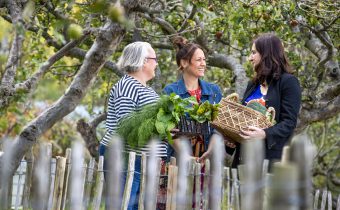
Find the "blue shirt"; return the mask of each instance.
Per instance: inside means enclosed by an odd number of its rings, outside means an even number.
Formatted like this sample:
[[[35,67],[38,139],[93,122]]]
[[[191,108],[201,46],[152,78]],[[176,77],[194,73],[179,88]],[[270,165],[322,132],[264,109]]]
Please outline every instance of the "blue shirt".
[[[201,102],[207,101],[208,100],[211,104],[215,104],[220,102],[222,97],[222,94],[220,89],[218,85],[217,84],[209,83],[203,80],[199,79],[199,85],[201,89]],[[187,98],[191,96],[187,90],[183,78],[181,78],[181,79],[177,81],[166,86],[163,91],[167,94],[175,93],[181,97],[182,98]]]

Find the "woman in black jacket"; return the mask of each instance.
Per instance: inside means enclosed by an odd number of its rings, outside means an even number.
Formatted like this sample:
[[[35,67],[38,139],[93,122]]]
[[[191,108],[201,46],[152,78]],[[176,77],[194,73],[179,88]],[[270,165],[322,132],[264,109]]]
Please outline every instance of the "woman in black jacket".
[[[251,100],[255,100],[261,103],[267,107],[273,107],[276,112],[275,120],[277,123],[271,127],[264,129],[251,126],[247,129],[241,131],[241,135],[245,140],[260,139],[265,140],[265,158],[271,161],[281,159],[283,148],[287,143],[291,137],[296,126],[301,100],[301,92],[299,82],[296,77],[291,74],[289,63],[284,52],[284,48],[280,39],[272,33],[263,34],[254,39],[251,52],[249,59],[253,66],[256,74],[252,80],[248,85],[241,103],[245,105]],[[240,150],[240,144],[236,142],[236,151],[232,166],[235,167],[239,164],[241,159]],[[226,147],[227,153],[232,154],[235,148]],[[203,158],[208,154],[203,155]]]

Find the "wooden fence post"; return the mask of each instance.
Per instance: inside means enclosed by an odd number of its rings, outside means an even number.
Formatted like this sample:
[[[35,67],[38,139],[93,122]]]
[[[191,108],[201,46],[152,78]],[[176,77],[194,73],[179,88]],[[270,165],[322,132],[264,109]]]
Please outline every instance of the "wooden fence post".
[[[313,159],[315,151],[314,147],[313,147],[309,138],[307,134],[302,134],[295,137],[292,141],[289,151],[290,161],[298,164],[299,174],[299,186],[301,186],[299,189],[299,198],[298,198],[300,202],[301,210],[308,210],[312,208],[312,179],[311,174]]]
[[[128,165],[125,182],[125,186],[123,195],[122,204],[122,210],[126,210],[129,204],[130,197],[133,181],[135,170],[135,165],[136,153],[134,152],[129,152]]]
[[[208,159],[206,159],[204,164],[205,170],[204,176],[203,191],[202,206],[203,210],[207,210],[209,207],[209,195],[210,177],[210,160]]]
[[[32,197],[32,205],[33,209],[38,210],[43,210],[48,209],[50,189],[51,171],[51,162],[52,148],[52,144],[50,143],[42,143],[44,144],[40,144],[40,149],[38,158],[35,165],[34,166],[34,173],[32,184],[33,182],[34,189]]]
[[[228,167],[224,167],[223,174],[222,197],[222,210],[229,210],[230,208],[230,168]]]
[[[23,209],[25,210],[31,208],[30,202],[31,198],[31,193],[30,195],[31,190],[33,174],[33,172],[34,158],[32,149],[31,149],[26,153],[25,158],[26,156],[27,165],[25,178],[25,182],[23,192],[22,201]]]
[[[273,175],[271,184],[270,189],[270,195],[268,205],[269,210],[273,209],[278,210],[299,210],[298,193],[299,184],[298,179],[298,168],[296,164],[292,163],[287,164],[275,163],[273,166]]]
[[[56,171],[56,160],[55,158],[51,158],[50,169],[51,170],[50,175],[50,180],[49,184],[50,188],[48,194],[49,192],[48,205],[48,209],[52,209],[53,199],[53,195],[55,184],[54,186],[55,181]]]
[[[222,173],[223,168],[224,154],[225,153],[224,148],[225,146],[221,137],[219,135],[215,138],[215,142],[213,145],[213,149],[211,161],[211,172],[212,178],[210,181],[211,185],[210,194],[210,206],[212,210],[221,210],[222,196],[222,179],[223,171]]]
[[[264,151],[264,147],[263,140],[255,140],[244,143],[243,147],[243,154],[245,161],[243,178],[242,182],[241,195],[241,208],[244,210],[250,210],[248,209],[257,210],[262,210],[263,208],[262,204],[264,179],[263,178],[263,169]]]
[[[186,200],[185,209],[192,209],[193,199],[193,198],[194,174],[195,168],[194,170],[195,165],[195,161],[194,159],[190,159],[188,162],[188,164],[187,177],[185,177],[187,180],[186,196]]]
[[[337,203],[336,210],[340,210],[340,194],[337,199]]]
[[[240,209],[240,205],[239,190],[240,182],[238,180],[237,169],[232,168],[232,184],[231,199],[231,203],[234,210],[238,210]]]
[[[106,162],[108,167],[108,171],[106,175],[107,180],[106,184],[107,188],[107,198],[105,199],[106,203],[106,209],[111,210],[117,210],[121,209],[121,201],[122,203],[121,195],[122,183],[121,175],[123,162],[122,155],[122,144],[120,139],[116,136],[114,136],[111,140],[111,144],[107,147],[108,151],[107,153],[108,155],[108,159],[104,162]]]
[[[139,196],[138,209],[140,210],[144,210],[144,203],[145,195],[146,181],[147,157],[145,153],[142,153],[141,162],[141,166],[140,183],[140,192]]]
[[[195,171],[194,175],[195,177],[195,210],[199,210],[201,206],[201,183],[201,164],[199,163],[194,163],[194,167]]]
[[[71,148],[67,148],[65,154],[66,161],[65,176],[64,180],[63,197],[61,203],[61,210],[64,210],[66,205],[67,200],[69,191],[69,179],[71,168]]]
[[[327,197],[328,191],[325,189],[324,189],[322,194],[322,198],[321,203],[320,210],[325,210],[327,201]]]
[[[89,206],[89,205],[91,198],[93,186],[93,181],[95,166],[95,159],[92,157],[89,162],[87,170],[86,180],[85,185],[84,202],[84,206],[86,207]]]
[[[12,179],[12,174],[8,173],[10,167],[14,167],[10,164],[13,162],[12,159],[12,147],[13,141],[9,140],[5,140],[3,144],[3,151],[5,151],[2,155],[2,162],[0,178],[0,209],[3,210],[11,209]]]
[[[149,210],[150,209],[156,209],[157,197],[158,192],[158,188],[160,172],[160,159],[156,157],[157,146],[157,142],[156,141],[152,141],[149,145],[150,146],[150,150],[151,152],[147,162],[146,181],[145,203],[145,209]]]
[[[100,156],[98,162],[98,166],[96,178],[94,189],[93,200],[92,206],[92,210],[99,210],[100,208],[102,196],[103,191],[104,179],[104,167],[103,169],[104,157],[102,156]]]
[[[332,195],[330,191],[328,193],[328,210],[332,210]]]
[[[318,188],[315,193],[313,206],[313,210],[318,210],[318,205],[319,199],[320,191]]]
[[[192,202],[192,200],[189,201],[189,198],[187,198],[188,184],[188,177],[189,171],[188,173],[188,168],[190,153],[190,149],[189,142],[185,139],[181,139],[179,143],[180,143],[179,150],[180,148],[179,155],[179,164],[178,162],[179,167],[178,171],[177,188],[178,189],[177,194],[176,203],[176,207],[178,210],[182,210],[186,209],[186,202]]]
[[[167,197],[166,206],[166,210],[176,210],[176,199],[177,193],[176,195],[177,189],[177,178],[178,168],[176,165],[176,159],[172,157],[170,161],[170,163],[168,171],[168,175],[167,192]]]
[[[16,182],[17,186],[15,193],[15,205],[14,209],[17,210],[19,208],[20,204],[22,201],[21,186],[24,185],[25,185],[25,183],[21,184],[24,179],[23,176],[25,176],[25,173],[27,169],[27,162],[23,159],[20,163],[19,167],[16,172],[17,176],[18,176],[17,183]],[[13,180],[13,184],[14,184],[14,180]],[[12,201],[12,197],[11,195],[11,199]],[[12,190],[14,186],[14,185],[13,185]],[[14,175],[13,178],[14,179]]]
[[[61,208],[61,203],[63,195],[62,192],[63,192],[64,180],[64,176],[66,164],[66,158],[58,156],[56,158],[56,172],[54,185],[54,189],[52,203],[52,210],[60,210]]]
[[[85,177],[84,170],[84,148],[83,144],[79,141],[75,141],[72,147],[71,162],[71,175],[70,179],[71,184],[70,193],[70,209],[73,210],[82,210],[83,208],[82,204],[83,204],[82,200],[83,202],[84,185],[84,175]]]

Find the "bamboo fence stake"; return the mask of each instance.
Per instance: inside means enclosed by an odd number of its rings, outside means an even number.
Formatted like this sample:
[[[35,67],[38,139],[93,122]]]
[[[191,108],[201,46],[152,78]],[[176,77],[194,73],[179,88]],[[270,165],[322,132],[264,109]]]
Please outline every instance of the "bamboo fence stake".
[[[61,208],[61,202],[63,195],[62,195],[64,183],[64,177],[66,162],[66,158],[58,156],[56,158],[56,172],[54,185],[54,189],[52,203],[52,209],[55,210],[60,210]]]
[[[103,169],[104,157],[100,155],[98,163],[98,167],[95,184],[94,189],[94,196],[92,206],[92,210],[99,210],[100,208],[102,196],[103,191],[104,179],[104,173]]]

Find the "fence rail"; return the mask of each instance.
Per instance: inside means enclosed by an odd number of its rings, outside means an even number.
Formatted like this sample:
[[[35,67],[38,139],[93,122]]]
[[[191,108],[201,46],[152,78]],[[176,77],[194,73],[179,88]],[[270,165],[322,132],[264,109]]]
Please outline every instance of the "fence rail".
[[[216,150],[213,156],[202,164],[189,158],[189,151],[181,151],[177,159],[173,158],[163,169],[158,158],[142,156],[141,187],[141,193],[139,197],[139,209],[211,209],[215,210],[226,209],[230,210],[249,209],[264,209],[268,210],[275,209],[309,209],[320,210],[340,209],[340,196],[331,194],[327,189],[312,189],[310,177],[312,149],[305,138],[301,138],[285,149],[282,161],[274,164],[271,173],[268,173],[268,161],[263,159],[263,144],[260,140],[247,143],[244,148],[245,164],[233,169],[223,166],[223,156],[220,150],[221,145],[216,144]],[[109,209],[126,209],[131,189],[131,181],[125,183],[123,196],[119,192],[121,168],[122,163],[116,153],[110,156],[112,165],[107,172],[117,175],[104,179],[103,158],[85,160],[83,146],[77,142],[71,149],[67,149],[65,157],[51,157],[51,144],[41,145],[40,156],[35,160],[31,159],[22,161],[14,176],[7,180],[3,179],[9,176],[2,175],[0,183],[14,183],[10,185],[1,185],[1,195],[12,193],[10,201],[1,198],[1,209],[90,209],[95,210],[104,208],[104,201],[109,202]],[[129,158],[127,179],[132,180],[134,173],[134,164],[136,153],[130,152]],[[122,150],[112,150],[117,153]],[[183,148],[188,147],[182,144]]]

